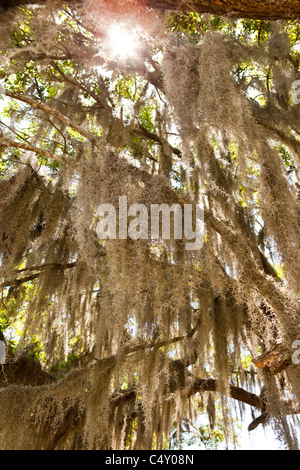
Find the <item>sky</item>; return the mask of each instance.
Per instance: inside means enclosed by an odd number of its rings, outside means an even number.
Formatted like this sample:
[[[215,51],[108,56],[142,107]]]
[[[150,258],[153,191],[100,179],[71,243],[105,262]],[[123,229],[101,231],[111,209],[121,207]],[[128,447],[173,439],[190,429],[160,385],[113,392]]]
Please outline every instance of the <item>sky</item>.
[[[283,448],[273,432],[271,425],[264,426],[260,425],[254,430],[248,433],[247,426],[253,421],[249,406],[249,410],[245,410],[245,414],[240,433],[238,439],[241,445],[237,448],[240,450],[282,450]]]

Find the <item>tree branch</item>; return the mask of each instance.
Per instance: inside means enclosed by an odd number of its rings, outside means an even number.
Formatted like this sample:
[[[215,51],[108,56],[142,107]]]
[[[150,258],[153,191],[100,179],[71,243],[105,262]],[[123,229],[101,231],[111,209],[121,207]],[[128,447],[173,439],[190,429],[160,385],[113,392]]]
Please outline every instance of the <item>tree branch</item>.
[[[162,146],[164,145],[164,143],[160,137],[156,134],[153,132],[148,131],[140,122],[137,118],[137,120],[139,129],[140,129],[142,133],[145,137],[158,143]],[[172,146],[168,143],[173,153],[177,155],[177,156],[181,158],[182,156],[182,154],[180,150]]]
[[[72,262],[72,263],[63,264],[57,263],[49,263],[35,267],[30,267],[19,270],[14,271],[18,273],[26,271],[31,271],[44,269],[48,267],[55,267],[60,270],[63,270],[72,268],[76,266],[76,262]],[[3,288],[11,286],[16,286],[26,282],[28,282],[35,279],[40,276],[41,272],[39,272],[34,274],[23,277],[18,279],[8,280],[3,282],[0,286],[0,288]]]
[[[239,18],[249,18],[267,20],[290,19],[295,19],[300,17],[300,4],[299,0],[274,0],[271,4],[269,0],[228,0],[224,1],[216,0],[191,0],[187,1],[177,0],[134,0],[136,1],[128,0],[118,1],[106,0],[105,3],[110,10],[127,12],[132,9],[143,8],[152,8],[167,11],[193,11],[199,13],[207,13],[224,16]],[[0,8],[4,11],[9,10],[14,7],[34,4],[43,5],[46,0],[3,0]],[[60,0],[62,7],[64,4],[75,5],[82,4],[84,0],[70,0],[68,1]],[[93,5],[97,6],[98,2],[95,0]]]
[[[39,109],[50,115],[54,117],[67,126],[88,140],[93,144],[100,150],[104,149],[102,145],[99,141],[97,137],[84,129],[76,125],[73,121],[63,114],[56,110],[51,107],[45,103],[37,101],[28,96],[21,94],[10,92],[6,90],[5,95],[17,100],[28,104],[34,108]]]
[[[261,410],[264,406],[264,402],[261,397],[257,395],[247,391],[244,389],[230,384],[230,397],[237,400]],[[193,384],[187,387],[184,393],[188,397],[200,392],[218,392],[218,381],[215,379],[207,379],[195,378]]]
[[[58,161],[62,163],[66,163],[66,160],[62,157],[60,157],[48,151],[34,146],[34,145],[22,143],[14,141],[9,138],[4,136],[0,130],[0,142],[4,142],[4,146],[7,147],[13,147],[33,152],[37,154],[42,155],[48,158]]]

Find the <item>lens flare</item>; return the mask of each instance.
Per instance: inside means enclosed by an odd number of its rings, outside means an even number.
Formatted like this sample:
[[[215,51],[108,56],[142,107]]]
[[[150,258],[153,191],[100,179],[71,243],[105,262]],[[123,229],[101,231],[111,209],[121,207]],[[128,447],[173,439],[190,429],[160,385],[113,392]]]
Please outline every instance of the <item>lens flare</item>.
[[[132,31],[127,30],[124,26],[120,25],[116,25],[111,28],[109,35],[109,46],[111,51],[113,55],[122,58],[131,57],[136,51],[137,47],[137,35]]]

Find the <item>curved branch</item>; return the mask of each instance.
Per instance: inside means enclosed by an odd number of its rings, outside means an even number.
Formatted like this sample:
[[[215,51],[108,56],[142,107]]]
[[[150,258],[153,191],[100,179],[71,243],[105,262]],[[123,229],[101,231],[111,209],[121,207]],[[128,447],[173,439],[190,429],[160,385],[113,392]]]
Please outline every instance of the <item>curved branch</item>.
[[[260,425],[258,424],[263,424],[267,422],[269,419],[270,418],[269,413],[265,412],[258,417],[252,421],[248,427],[248,431],[251,431],[255,429]]]

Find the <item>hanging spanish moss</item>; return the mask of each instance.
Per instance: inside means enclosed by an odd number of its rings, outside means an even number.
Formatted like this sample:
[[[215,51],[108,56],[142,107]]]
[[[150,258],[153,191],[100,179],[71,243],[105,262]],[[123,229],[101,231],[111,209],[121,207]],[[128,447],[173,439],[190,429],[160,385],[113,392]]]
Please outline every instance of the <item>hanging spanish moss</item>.
[[[152,11],[109,8],[100,2],[68,6],[50,0],[41,5],[9,10],[0,17],[0,91],[4,98],[0,111],[0,226],[1,278],[0,339],[6,343],[6,361],[0,372],[0,440],[2,449],[165,449],[175,436],[179,447],[184,447],[185,432],[198,427],[200,413],[207,413],[209,436],[214,443],[216,426],[221,423],[225,446],[236,442],[235,418],[251,407],[253,420],[248,429],[271,424],[282,446],[293,450],[298,447],[300,398],[299,366],[293,360],[294,342],[300,339],[299,275],[300,253],[299,154],[299,106],[292,97],[293,82],[299,78],[298,26],[295,21],[254,22],[185,13],[169,15]],[[149,225],[144,236],[100,240],[97,234],[98,206],[109,203],[115,208],[116,234],[121,233],[120,198],[126,196],[128,205],[143,204],[150,215],[152,204],[203,205],[205,233],[202,249],[186,250],[187,237],[179,240],[172,228],[169,239],[152,237]],[[136,50],[114,53],[110,46],[110,32],[117,23],[135,38]],[[126,230],[135,226],[132,217],[127,217]]]

